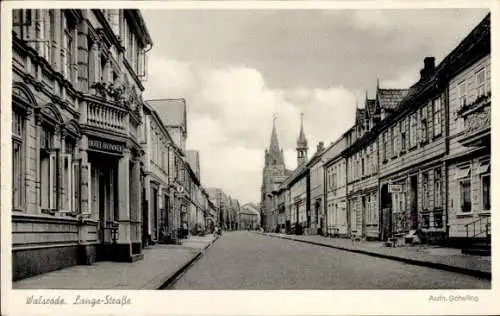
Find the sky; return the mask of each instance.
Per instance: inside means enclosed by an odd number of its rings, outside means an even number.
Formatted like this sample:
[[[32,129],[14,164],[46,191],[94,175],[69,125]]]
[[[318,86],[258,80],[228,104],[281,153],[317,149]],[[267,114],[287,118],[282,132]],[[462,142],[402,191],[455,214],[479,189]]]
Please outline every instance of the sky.
[[[296,166],[296,142],[300,128],[300,114],[304,112],[304,130],[309,143],[309,158],[313,155],[320,140],[328,145],[354,124],[355,108],[364,106],[365,95],[374,97],[377,77],[382,88],[407,88],[417,81],[426,56],[435,56],[437,65],[489,12],[484,9],[345,10],[166,10],[142,11],[154,44],[148,58],[148,74],[144,99],[185,97],[188,111],[188,131],[187,148],[200,151],[201,182],[204,187],[218,187],[242,203],[259,202],[265,148],[269,146],[274,113],[277,117],[276,126],[280,144],[284,151],[286,167],[293,170]]]

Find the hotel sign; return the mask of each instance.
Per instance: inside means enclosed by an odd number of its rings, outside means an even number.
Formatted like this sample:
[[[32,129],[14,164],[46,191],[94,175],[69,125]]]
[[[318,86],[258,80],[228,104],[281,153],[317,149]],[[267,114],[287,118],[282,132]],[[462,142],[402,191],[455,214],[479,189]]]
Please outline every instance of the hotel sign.
[[[398,193],[403,192],[403,190],[402,185],[392,185],[392,184],[388,186],[388,189],[389,193]]]
[[[124,149],[124,145],[122,144],[115,143],[101,140],[97,139],[90,139],[89,137],[88,144],[89,149],[93,149],[94,150],[111,152],[118,153],[122,153]]]

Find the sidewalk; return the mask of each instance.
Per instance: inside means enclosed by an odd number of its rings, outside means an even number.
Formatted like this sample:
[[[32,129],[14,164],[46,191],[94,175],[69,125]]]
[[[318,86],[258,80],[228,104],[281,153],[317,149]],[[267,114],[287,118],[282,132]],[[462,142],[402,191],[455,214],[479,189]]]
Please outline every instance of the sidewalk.
[[[215,236],[209,235],[203,237],[197,236],[191,236],[183,241],[182,245],[170,245],[158,244],[143,250],[145,259],[130,263],[102,261],[89,265],[79,265],[21,280],[13,283],[13,289],[91,289],[136,290],[140,289],[149,290],[159,289],[166,281],[170,279],[179,271],[195,260],[207,248],[216,240]]]
[[[439,269],[470,275],[482,278],[491,279],[491,256],[481,256],[462,254],[460,249],[447,248],[425,245],[399,247],[393,248],[384,246],[382,242],[378,241],[370,241],[354,242],[350,239],[342,238],[332,238],[316,235],[291,235],[272,233],[260,233],[268,236],[298,241],[343,250],[399,261],[407,263]]]

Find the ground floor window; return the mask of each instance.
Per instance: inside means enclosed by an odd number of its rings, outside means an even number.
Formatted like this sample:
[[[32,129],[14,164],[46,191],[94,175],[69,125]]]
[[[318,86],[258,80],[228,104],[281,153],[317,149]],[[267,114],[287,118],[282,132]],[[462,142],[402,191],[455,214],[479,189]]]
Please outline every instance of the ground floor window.
[[[482,202],[483,210],[490,210],[490,175],[488,174],[482,176]]]
[[[471,186],[470,171],[470,167],[466,167],[464,168],[460,168],[457,170],[456,179],[458,180],[459,202],[459,207],[461,212],[466,213],[471,212]]]

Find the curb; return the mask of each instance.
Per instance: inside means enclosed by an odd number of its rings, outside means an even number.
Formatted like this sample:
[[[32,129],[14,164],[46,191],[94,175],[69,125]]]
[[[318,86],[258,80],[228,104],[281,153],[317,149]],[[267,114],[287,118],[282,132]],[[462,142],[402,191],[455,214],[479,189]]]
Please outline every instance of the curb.
[[[439,263],[419,260],[407,258],[391,255],[382,254],[368,251],[364,250],[347,248],[343,247],[326,244],[319,242],[297,239],[290,237],[270,235],[265,233],[258,233],[259,234],[265,236],[283,239],[311,244],[335,249],[377,257],[392,260],[403,262],[409,264],[421,266],[453,272],[459,273],[480,278],[491,280],[491,272],[483,271],[460,267]]]
[[[185,263],[180,266],[177,270],[165,277],[160,286],[155,288],[157,290],[162,290],[166,289],[173,284],[173,282],[177,280],[180,275],[181,275],[198,260],[200,259],[206,250],[207,249],[217,241],[220,237],[216,237],[210,242],[201,250],[196,253],[192,258]]]

